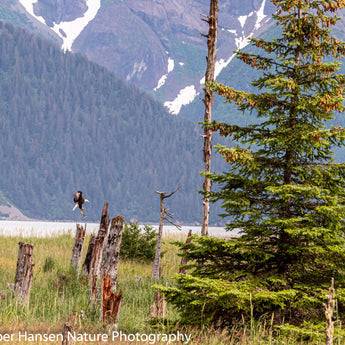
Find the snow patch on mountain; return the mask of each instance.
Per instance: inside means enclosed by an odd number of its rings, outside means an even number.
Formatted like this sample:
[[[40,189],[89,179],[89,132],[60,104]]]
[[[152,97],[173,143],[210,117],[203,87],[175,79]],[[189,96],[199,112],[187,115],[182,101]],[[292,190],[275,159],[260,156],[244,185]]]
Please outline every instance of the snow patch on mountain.
[[[172,72],[174,69],[174,60],[169,58],[168,61],[168,73]]]
[[[190,85],[192,86],[188,86],[181,90],[177,97],[172,101],[170,102],[168,101],[164,103],[164,106],[166,106],[171,114],[176,115],[180,112],[182,106],[190,103],[194,100],[197,95],[197,93],[194,85]]]
[[[54,27],[51,29],[54,31],[61,37],[63,41],[62,48],[64,51],[68,50],[72,51],[72,46],[74,41],[79,35],[89,22],[93,20],[97,14],[97,13],[100,8],[101,4],[101,0],[86,0],[86,4],[88,9],[83,16],[78,18],[73,21],[67,22],[62,22],[58,24],[54,23]]]
[[[264,10],[266,2],[266,0],[263,0],[263,1],[259,10],[257,13],[258,20],[257,21],[254,28],[256,30],[258,30],[262,24],[263,21],[266,17],[267,21],[269,19],[267,15],[264,14]]]
[[[46,25],[46,23],[43,17],[39,16],[37,16],[34,14],[33,5],[39,0],[19,0],[20,3],[30,15],[36,18],[37,20]]]
[[[63,41],[62,48],[65,52],[67,50],[72,51],[72,47],[73,43],[90,21],[94,19],[98,12],[101,6],[101,0],[86,0],[86,4],[88,9],[83,16],[76,19],[72,21],[66,22],[62,22],[58,24],[54,23],[54,25],[51,29],[61,37]],[[39,0],[18,0],[23,5],[27,12],[38,20],[46,25],[44,18],[40,16],[38,16],[34,13],[33,6]]]
[[[251,13],[245,16],[242,16],[238,17],[238,19],[242,27],[243,28],[248,17],[250,17],[253,13],[252,11]]]
[[[159,80],[156,87],[155,86],[154,91],[156,91],[165,84],[167,78],[169,73],[173,71],[174,69],[174,60],[170,58],[168,58],[168,69],[167,67],[168,73],[163,75]]]

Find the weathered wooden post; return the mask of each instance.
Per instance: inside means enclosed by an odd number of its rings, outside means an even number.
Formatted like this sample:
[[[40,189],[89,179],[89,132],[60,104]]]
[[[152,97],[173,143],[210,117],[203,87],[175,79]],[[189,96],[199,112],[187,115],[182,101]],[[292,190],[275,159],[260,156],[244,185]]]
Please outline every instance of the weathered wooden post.
[[[99,230],[95,242],[90,263],[90,274],[91,278],[89,298],[91,302],[95,301],[97,297],[97,282],[99,277],[100,271],[100,267],[102,259],[103,246],[105,239],[107,236],[110,220],[107,209],[109,203],[105,202],[102,214]]]
[[[114,285],[111,281],[111,277],[106,270],[103,272],[102,287],[102,295],[101,312],[101,316],[102,320],[108,323],[108,324],[117,325],[119,320],[120,310],[122,298],[122,291],[121,289],[117,295],[113,290]]]
[[[82,276],[87,277],[90,275],[90,268],[93,250],[95,244],[96,236],[95,236],[92,234],[91,234],[89,243],[86,256],[84,262],[82,266]]]
[[[187,238],[186,243],[191,243],[192,241],[192,230],[189,230]],[[188,263],[186,258],[184,257],[182,257],[181,262],[181,266],[186,266],[187,264]],[[183,267],[180,267],[179,269],[179,273],[186,274],[187,270]],[[186,249],[182,252],[186,253],[189,252],[189,249]]]
[[[176,227],[180,230],[181,228],[180,226],[173,223],[169,218],[170,217],[171,219],[171,214],[164,206],[164,199],[168,198],[178,191],[179,190],[181,186],[179,185],[176,190],[166,196],[164,192],[160,192],[156,191],[155,193],[159,194],[160,196],[160,217],[158,233],[157,240],[155,256],[153,264],[152,274],[152,278],[156,280],[158,280],[160,275],[160,268],[161,248],[162,238],[163,234],[163,230],[164,220],[166,220]]]
[[[33,273],[33,251],[34,245],[27,243],[19,242],[18,256],[16,274],[15,278],[14,291],[15,298],[24,304],[29,305],[31,285]]]
[[[76,269],[78,273],[81,263],[82,253],[84,242],[86,230],[86,223],[84,229],[80,224],[76,224],[76,231],[74,247],[73,248],[71,262],[70,267]]]

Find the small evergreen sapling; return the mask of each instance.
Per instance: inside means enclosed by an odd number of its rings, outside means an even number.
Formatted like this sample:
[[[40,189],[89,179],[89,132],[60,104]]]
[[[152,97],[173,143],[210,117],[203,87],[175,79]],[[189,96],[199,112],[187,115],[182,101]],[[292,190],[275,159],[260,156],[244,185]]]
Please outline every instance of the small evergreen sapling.
[[[146,225],[141,226],[136,222],[129,223],[125,223],[123,232],[122,236],[121,247],[121,255],[124,259],[135,260],[139,260],[150,261],[154,259],[157,239],[157,231],[152,227],[154,226]]]

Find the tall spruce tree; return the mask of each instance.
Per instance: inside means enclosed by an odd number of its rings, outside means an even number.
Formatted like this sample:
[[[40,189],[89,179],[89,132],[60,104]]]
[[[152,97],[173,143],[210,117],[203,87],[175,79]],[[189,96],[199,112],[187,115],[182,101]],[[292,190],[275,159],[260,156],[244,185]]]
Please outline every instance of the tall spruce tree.
[[[241,236],[227,240],[199,237],[189,244],[180,244],[181,249],[190,249],[184,255],[189,263],[190,275],[177,275],[178,288],[162,288],[168,299],[180,309],[183,318],[186,322],[233,324],[243,317],[247,319],[265,314],[274,315],[275,322],[289,322],[299,326],[304,321],[322,320],[324,313],[322,304],[333,276],[335,280],[339,304],[339,313],[344,316],[345,298],[345,166],[334,162],[332,149],[344,146],[345,129],[326,124],[336,115],[340,116],[343,109],[345,76],[338,74],[340,63],[338,59],[345,55],[345,44],[331,36],[331,28],[339,19],[333,12],[345,6],[345,1],[326,0],[282,0],[271,2],[278,7],[273,17],[281,29],[281,37],[270,40],[252,38],[251,43],[261,53],[251,54],[238,51],[237,55],[243,62],[260,71],[260,76],[252,85],[256,87],[257,93],[242,92],[215,82],[211,86],[212,90],[225,98],[226,102],[233,103],[242,112],[258,117],[257,124],[242,127],[232,124],[214,122],[203,124],[225,136],[231,136],[239,145],[230,148],[218,145],[218,150],[229,164],[229,171],[221,174],[210,174],[211,179],[220,185],[220,191],[210,193],[211,201],[221,200],[225,215],[233,217],[227,226],[228,230],[242,228]]]

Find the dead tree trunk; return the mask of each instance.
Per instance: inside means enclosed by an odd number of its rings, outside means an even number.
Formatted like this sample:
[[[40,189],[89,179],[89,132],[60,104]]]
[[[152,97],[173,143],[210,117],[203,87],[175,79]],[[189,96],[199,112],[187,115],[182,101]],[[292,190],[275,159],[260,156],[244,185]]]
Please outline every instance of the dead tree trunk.
[[[335,294],[334,283],[334,278],[332,278],[331,282],[331,286],[329,290],[329,294],[327,297],[327,304],[323,303],[324,309],[325,307],[326,327],[326,345],[331,345],[333,344],[334,332],[334,327],[333,314],[336,302],[334,298]]]
[[[186,258],[184,257],[182,257],[181,261],[181,267],[179,269],[179,273],[186,274],[187,270],[183,267],[182,266],[186,266],[188,263]],[[192,241],[192,230],[189,230],[189,232],[187,238],[186,243],[191,243]],[[186,253],[189,252],[189,249],[186,249],[182,252]]]
[[[113,285],[113,290],[116,290],[116,286],[118,267],[119,259],[120,255],[120,251],[124,221],[124,217],[120,216],[116,216],[118,217],[112,219],[111,225],[107,241],[103,251],[103,258],[101,272],[107,271],[111,278],[111,282]]]
[[[28,243],[19,242],[18,258],[17,263],[16,275],[15,277],[14,292],[16,299],[23,303],[23,304],[27,305],[29,304],[30,296],[31,285],[33,273],[33,245]]]
[[[116,294],[113,290],[113,284],[111,281],[111,277],[106,270],[103,274],[102,285],[102,301],[101,305],[102,311],[102,320],[110,324],[114,325],[118,324],[119,317],[122,298],[122,290],[119,291],[119,294]]]
[[[169,218],[171,218],[172,214],[164,207],[164,199],[168,198],[174,194],[181,186],[179,185],[176,190],[168,195],[165,195],[165,193],[156,191],[156,193],[160,195],[160,217],[158,233],[157,240],[155,256],[153,264],[152,277],[153,279],[158,280],[160,275],[159,273],[160,271],[160,267],[161,249],[163,230],[164,220],[166,220],[179,229],[181,227],[177,225],[172,222]]]
[[[204,22],[205,20],[209,25],[209,30],[208,35],[202,35],[208,38],[207,39],[208,52],[207,61],[207,66],[205,76],[205,86],[204,90],[205,94],[204,102],[205,106],[204,125],[204,140],[203,159],[205,164],[205,168],[204,170],[205,174],[210,173],[211,169],[212,136],[212,129],[207,125],[211,124],[212,116],[212,109],[214,100],[214,96],[207,83],[215,81],[214,80],[216,57],[218,14],[218,0],[211,0],[210,5],[210,11],[209,16],[205,16]],[[208,235],[209,217],[209,198],[208,193],[211,191],[212,181],[206,174],[205,177],[203,187],[205,194],[203,200],[203,209],[202,228],[201,235]]]
[[[90,274],[90,268],[93,250],[95,243],[96,237],[92,234],[91,234],[89,243],[86,256],[82,267],[82,274],[84,277],[88,277]]]
[[[79,270],[81,263],[82,254],[85,236],[86,230],[86,223],[84,228],[79,224],[77,224],[76,229],[75,241],[72,253],[71,264],[70,263],[71,268],[75,268],[79,273]]]
[[[97,297],[97,284],[100,272],[100,267],[102,260],[102,255],[104,242],[108,231],[110,220],[107,210],[108,206],[108,202],[105,202],[102,214],[99,231],[95,241],[95,244],[93,249],[92,256],[90,264],[90,274],[91,278],[89,298],[91,302],[95,301]]]

